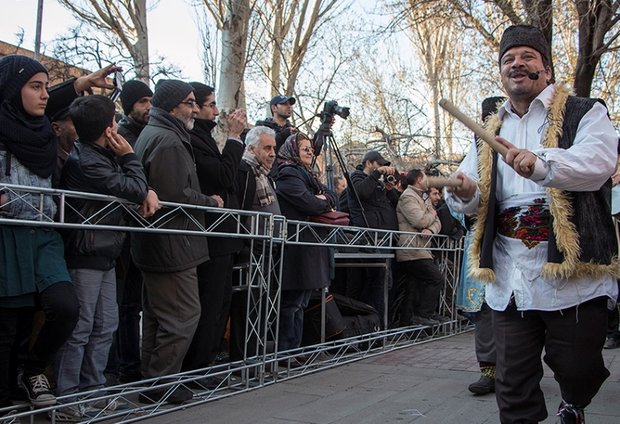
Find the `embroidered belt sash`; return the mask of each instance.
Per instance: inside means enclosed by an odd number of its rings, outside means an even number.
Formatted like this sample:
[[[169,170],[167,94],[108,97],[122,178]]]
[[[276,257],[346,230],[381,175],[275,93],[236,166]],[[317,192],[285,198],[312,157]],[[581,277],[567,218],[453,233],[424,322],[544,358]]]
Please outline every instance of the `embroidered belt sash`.
[[[551,216],[548,205],[544,204],[544,199],[537,199],[533,205],[507,208],[500,212],[497,218],[498,229],[498,233],[504,236],[520,240],[530,249],[537,245],[542,241],[548,241]]]

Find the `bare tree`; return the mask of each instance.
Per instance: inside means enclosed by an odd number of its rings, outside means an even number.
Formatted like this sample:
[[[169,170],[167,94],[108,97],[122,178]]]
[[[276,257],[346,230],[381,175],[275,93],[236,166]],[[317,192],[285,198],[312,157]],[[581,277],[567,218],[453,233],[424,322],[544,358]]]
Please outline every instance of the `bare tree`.
[[[339,0],[266,0],[257,7],[256,13],[266,30],[262,35],[264,39],[256,39],[252,42],[272,47],[267,62],[267,68],[264,72],[270,82],[271,96],[283,93],[290,96],[294,93],[298,75],[303,66],[305,56],[321,27],[330,22],[336,11],[345,9],[348,5],[340,2],[340,8],[335,8]]]
[[[203,0],[205,6],[214,20],[215,24],[221,35],[220,68],[217,95],[218,103],[224,111],[240,107],[245,107],[244,77],[248,56],[247,50],[248,38],[251,34],[249,23],[254,4],[247,0]]]
[[[148,83],[150,74],[149,65],[147,14],[147,0],[57,0],[80,20],[100,30],[109,32],[119,39],[122,45],[129,53],[137,78]]]
[[[504,0],[494,0],[490,3],[482,1],[456,0],[447,0],[447,5],[455,9],[466,25],[477,30],[488,43],[498,46],[502,28],[509,24],[530,24],[541,28],[551,47],[554,30],[576,29],[578,44],[578,54],[573,71],[573,86],[577,95],[590,96],[595,73],[603,55],[610,52],[617,52],[620,47],[619,39],[620,27],[619,0],[524,0],[520,2],[512,2]],[[568,25],[554,26],[554,10],[558,13],[564,22],[569,9],[573,18]],[[504,22],[498,26],[497,21],[498,13]],[[491,3],[494,7],[486,8]]]
[[[68,32],[54,39],[49,46],[54,57],[62,61],[65,65],[56,64],[55,67],[62,67],[54,70],[67,78],[71,76],[68,72],[71,66],[87,69],[99,69],[111,63],[115,63],[123,67],[126,76],[134,77],[133,59],[124,48],[101,32],[95,30],[84,24],[71,28]],[[181,71],[178,67],[167,62],[164,58],[159,56],[151,61],[150,82],[162,76],[169,78],[181,76]],[[68,69],[61,69],[64,65]]]

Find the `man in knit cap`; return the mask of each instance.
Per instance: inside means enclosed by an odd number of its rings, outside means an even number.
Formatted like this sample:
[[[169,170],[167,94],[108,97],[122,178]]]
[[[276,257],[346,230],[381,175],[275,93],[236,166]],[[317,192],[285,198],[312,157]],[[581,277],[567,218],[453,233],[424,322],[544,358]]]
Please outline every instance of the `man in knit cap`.
[[[142,379],[140,368],[140,313],[142,309],[142,279],[141,274],[131,259],[128,236],[122,254],[117,263],[116,271],[117,277],[117,290],[119,294],[119,324],[109,356],[107,366],[105,371],[108,384],[119,382],[126,383]],[[130,80],[123,85],[120,98],[124,114],[118,124],[117,132],[127,140],[134,147],[138,137],[148,122],[153,93],[147,84],[139,80]]]
[[[207,240],[204,236],[175,235],[158,233],[135,233],[131,241],[131,253],[136,266],[141,270],[144,284],[143,305],[142,373],[145,378],[159,377],[179,372],[198,323],[200,312],[196,267],[209,259]],[[202,193],[196,172],[189,132],[193,127],[198,108],[192,86],[180,80],[160,80],[156,85],[148,123],[136,141],[135,151],[141,159],[149,185],[163,201],[215,207],[223,207],[223,201],[218,195],[208,196]],[[182,230],[198,230],[204,223],[204,212],[190,211],[192,219],[181,213],[167,221],[166,228]],[[169,402],[180,403],[192,398],[192,392],[180,386],[171,395],[166,395],[168,388],[150,391],[140,396],[143,402],[158,402],[165,396]],[[170,212],[162,210],[152,218],[157,220],[162,213]]]
[[[118,131],[133,147],[141,132],[148,122],[153,93],[146,83],[139,80],[130,80],[123,85],[120,97],[122,107],[124,115],[118,124]]]
[[[502,160],[486,143],[474,145],[460,166],[456,177],[463,181],[461,187],[450,189],[446,200],[453,209],[477,215],[469,251],[469,274],[486,283],[485,301],[492,310],[493,332],[496,349],[496,393],[501,423],[535,423],[545,420],[547,412],[540,382],[543,375],[542,354],[560,387],[562,399],[558,413],[561,423],[584,423],[584,411],[609,375],[601,353],[605,341],[607,304],[615,301],[618,289],[616,279],[618,274],[617,243],[610,211],[611,176],[616,166],[618,138],[603,103],[595,99],[572,97],[568,88],[554,84],[548,41],[537,27],[518,25],[506,28],[500,43],[499,74],[508,98],[486,122],[487,128],[508,151]]]

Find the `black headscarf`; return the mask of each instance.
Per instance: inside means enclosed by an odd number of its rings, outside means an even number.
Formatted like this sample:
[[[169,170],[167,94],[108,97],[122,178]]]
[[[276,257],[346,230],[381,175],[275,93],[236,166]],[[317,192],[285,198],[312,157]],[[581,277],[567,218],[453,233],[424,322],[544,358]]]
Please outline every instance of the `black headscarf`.
[[[23,107],[21,95],[21,88],[36,74],[42,72],[47,73],[47,69],[40,63],[25,56],[15,55],[3,57],[0,62],[0,143],[5,147],[9,154],[13,156],[30,171],[43,178],[49,178],[55,169],[57,152],[56,147],[57,141],[47,116],[35,117],[27,114]],[[7,170],[1,170],[6,173],[11,169],[7,163]]]

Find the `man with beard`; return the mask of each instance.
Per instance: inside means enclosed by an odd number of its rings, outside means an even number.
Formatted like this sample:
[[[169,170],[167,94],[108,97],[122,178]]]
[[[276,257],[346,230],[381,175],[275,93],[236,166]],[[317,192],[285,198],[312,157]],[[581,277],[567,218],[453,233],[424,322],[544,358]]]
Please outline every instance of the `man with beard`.
[[[107,367],[105,371],[108,384],[125,383],[142,379],[140,368],[140,313],[142,309],[142,279],[141,274],[131,259],[130,250],[130,238],[127,237],[122,255],[118,258],[116,269],[117,287],[119,307],[119,323],[109,355]],[[124,114],[118,124],[117,132],[127,140],[131,146],[135,146],[136,140],[148,122],[153,93],[147,84],[139,80],[130,80],[123,85],[120,98]]]
[[[130,80],[123,85],[120,97],[124,115],[118,124],[118,133],[122,136],[133,146],[141,132],[148,122],[153,93],[146,83],[138,80]]]
[[[137,267],[141,270],[144,284],[143,304],[142,373],[145,379],[178,373],[199,321],[200,309],[196,267],[209,259],[207,240],[205,236],[174,235],[159,233],[135,233],[131,241],[131,253]],[[138,138],[135,149],[142,162],[149,185],[163,201],[215,207],[223,207],[223,201],[218,195],[206,196],[201,191],[194,161],[189,132],[193,129],[194,121],[199,109],[191,85],[179,80],[160,80],[155,89],[148,123]],[[192,398],[192,392],[184,387],[180,387],[168,394],[169,388],[151,390],[141,395],[141,402],[158,402],[165,397],[170,403],[181,403]],[[167,221],[166,228],[197,231],[205,224],[204,213],[190,209],[191,218],[184,214],[177,214]],[[153,216],[155,220],[168,211],[163,210]]]
[[[493,311],[493,331],[497,355],[495,388],[501,423],[531,423],[545,420],[547,412],[540,381],[543,376],[542,353],[560,387],[562,398],[558,414],[562,423],[584,423],[584,410],[609,375],[601,353],[605,341],[607,302],[616,300],[618,267],[616,236],[610,214],[611,176],[616,165],[618,138],[604,105],[596,99],[571,96],[568,88],[555,84],[550,59],[549,43],[538,28],[517,24],[506,29],[501,39],[499,53],[499,75],[508,98],[486,121],[486,127],[507,150],[503,160],[485,143],[475,144],[461,164],[455,178],[462,179],[462,186],[452,189],[446,200],[452,208],[478,216],[469,251],[469,274],[486,283],[485,301]]]

